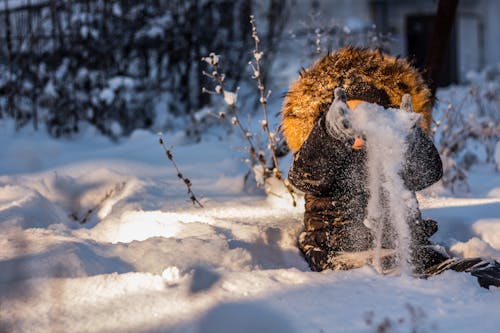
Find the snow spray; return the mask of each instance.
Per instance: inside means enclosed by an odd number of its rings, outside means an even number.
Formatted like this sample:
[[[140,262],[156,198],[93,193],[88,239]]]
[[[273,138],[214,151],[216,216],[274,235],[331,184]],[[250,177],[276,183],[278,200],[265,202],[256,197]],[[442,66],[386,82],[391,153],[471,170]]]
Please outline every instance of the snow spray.
[[[418,204],[414,193],[408,190],[404,184],[401,174],[403,163],[408,145],[407,139],[409,134],[416,125],[421,116],[416,113],[398,109],[385,109],[379,105],[367,103],[360,103],[350,115],[355,131],[364,135],[366,141],[368,189],[370,194],[367,206],[367,212],[364,224],[374,232],[375,245],[374,265],[378,271],[383,271],[382,262],[382,249],[387,246],[387,239],[393,243],[388,246],[396,250],[396,263],[403,274],[411,274],[410,254],[411,236],[409,223],[413,223],[418,211]]]

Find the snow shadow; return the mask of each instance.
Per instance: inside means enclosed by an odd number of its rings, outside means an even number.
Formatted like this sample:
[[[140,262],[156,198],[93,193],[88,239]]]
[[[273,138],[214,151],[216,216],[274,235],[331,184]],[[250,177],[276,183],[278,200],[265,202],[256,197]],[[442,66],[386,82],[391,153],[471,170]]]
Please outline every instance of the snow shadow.
[[[4,206],[0,211],[0,226],[17,226],[24,229],[31,228],[45,228],[48,224],[59,223],[67,219],[65,216],[59,213],[57,207],[46,198],[36,191],[28,190],[17,186],[18,192],[13,195],[7,196],[10,203]]]
[[[133,267],[124,261],[117,257],[109,257],[99,253],[100,251],[97,247],[84,243],[71,242],[57,245],[43,252],[32,254],[23,255],[7,260],[0,261],[0,283],[5,284],[22,281],[34,278],[68,278],[88,276],[103,274],[120,273],[124,273],[133,271]]]
[[[224,302],[216,305],[207,311],[199,318],[173,327],[166,323],[138,332],[147,333],[160,333],[172,332],[179,333],[183,332],[198,333],[292,333],[299,332],[292,326],[290,318],[266,304],[265,300],[256,301]]]
[[[437,233],[433,238],[435,241],[440,243],[452,239],[460,241],[466,241],[476,236],[477,235],[472,228],[475,222],[482,219],[500,218],[500,203],[488,203],[484,204],[476,204],[464,206],[431,208],[423,209],[422,214],[424,218],[432,218],[438,222],[439,229]]]
[[[261,269],[279,269],[296,268],[302,271],[310,271],[304,259],[300,255],[298,251],[294,251],[283,248],[282,244],[284,237],[284,231],[276,227],[265,228],[256,239],[249,240],[237,239],[228,228],[215,227],[216,231],[224,235],[228,240],[229,249],[243,249],[251,256],[253,264]]]
[[[261,302],[230,302],[220,304],[208,311],[198,322],[198,332],[209,333],[232,333],[236,332],[243,333],[253,333],[257,332],[266,333],[292,333],[297,332],[290,323],[290,321],[283,315]]]
[[[194,268],[193,274],[190,285],[189,289],[190,293],[195,294],[201,292],[206,291],[210,289],[221,279],[221,275],[215,271],[211,268],[207,266],[200,265],[200,266]]]
[[[173,326],[166,320],[156,326],[140,332],[212,333],[289,332],[378,332],[376,324],[384,322],[384,318],[390,318],[395,326],[387,330],[397,332],[432,332],[436,330],[429,330],[441,314],[434,312],[436,308],[443,309],[444,313],[450,312],[455,315],[454,319],[461,318],[462,313],[456,309],[456,301],[464,302],[469,301],[472,305],[463,306],[465,311],[478,306],[483,300],[484,293],[468,275],[449,274],[445,277],[434,278],[430,281],[406,276],[399,277],[389,276],[381,276],[372,269],[366,267],[358,270],[321,273],[310,273],[309,279],[297,285],[284,285],[277,291],[264,293],[256,298],[223,301],[204,311],[199,318],[193,318]],[[408,312],[408,305],[415,309],[425,309],[423,316],[413,317]],[[495,321],[494,310],[488,310],[486,321]],[[368,314],[372,314],[374,325],[371,330],[366,320]],[[204,296],[208,298],[217,296],[217,288]],[[456,291],[465,286],[470,287],[467,291],[456,295]],[[414,326],[414,319],[418,321],[418,327]]]

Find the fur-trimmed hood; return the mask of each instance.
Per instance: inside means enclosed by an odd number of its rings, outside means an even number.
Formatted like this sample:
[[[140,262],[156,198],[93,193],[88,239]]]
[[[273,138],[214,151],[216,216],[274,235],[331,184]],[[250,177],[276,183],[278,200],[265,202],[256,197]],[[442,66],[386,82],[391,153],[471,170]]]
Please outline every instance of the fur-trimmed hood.
[[[384,54],[379,51],[353,47],[347,47],[333,52],[318,60],[309,68],[303,71],[295,82],[291,86],[284,101],[282,109],[282,130],[289,147],[293,152],[297,152],[309,135],[318,116],[327,111],[333,100],[335,87],[342,87],[345,91],[348,100],[356,99],[379,104],[386,108],[393,107],[399,107],[402,97],[406,93],[410,94],[415,112],[423,115],[420,125],[425,132],[429,132],[432,119],[432,96],[420,73],[405,60]]]

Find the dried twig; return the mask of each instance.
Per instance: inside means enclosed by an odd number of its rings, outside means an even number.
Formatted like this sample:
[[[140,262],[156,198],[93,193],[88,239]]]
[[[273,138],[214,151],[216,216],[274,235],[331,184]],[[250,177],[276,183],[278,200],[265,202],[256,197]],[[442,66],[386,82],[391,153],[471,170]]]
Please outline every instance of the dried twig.
[[[160,132],[159,137],[159,142],[160,144],[163,148],[167,157],[171,162],[176,170],[177,174],[177,176],[185,185],[187,189],[187,192],[191,201],[192,201],[193,205],[197,205],[202,208],[204,207],[196,197],[193,191],[192,190],[192,182],[181,173],[179,168],[173,158],[173,156],[171,150],[166,147],[163,137],[163,136]]]
[[[208,57],[204,57],[202,60],[208,63],[212,68],[212,73],[202,72],[204,75],[212,79],[216,84],[215,90],[210,90],[203,87],[202,90],[204,93],[221,95],[228,106],[232,115],[231,122],[234,126],[237,126],[243,136],[248,143],[249,147],[249,152],[252,164],[261,164],[265,170],[266,166],[266,162],[264,156],[260,151],[257,144],[256,144],[254,135],[243,125],[236,104],[237,100],[238,88],[235,92],[225,91],[224,86],[225,74],[220,72],[219,63],[219,56],[211,52]],[[225,113],[221,112],[219,115],[219,119],[226,119]]]
[[[263,53],[259,48],[260,39],[258,35],[254,16],[250,15],[250,23],[252,27],[252,37],[255,43],[255,47],[253,54],[255,62],[251,60],[249,63],[253,71],[253,78],[257,81],[257,85],[260,95],[259,101],[262,106],[264,116],[264,120],[261,121],[263,131],[266,132],[269,143],[268,148],[271,153],[274,166],[273,167],[272,173],[274,177],[281,181],[288,191],[292,199],[293,206],[296,206],[296,200],[292,186],[282,177],[282,174],[279,168],[278,159],[276,153],[276,148],[275,144],[276,140],[276,132],[270,130],[269,125],[267,106],[267,102],[272,90],[265,91],[265,87],[262,80],[262,67],[261,65]]]
[[[238,89],[236,92],[225,91],[224,86],[225,75],[219,71],[219,56],[213,53],[201,59],[211,66],[212,72],[208,73],[204,71],[202,73],[213,80],[216,84],[214,90],[209,90],[204,87],[202,91],[209,94],[220,95],[229,107],[232,117],[231,121],[233,125],[237,126],[245,139],[249,146],[250,162],[251,166],[260,165],[264,179],[273,176],[281,182],[291,195],[293,206],[296,206],[296,201],[293,189],[286,179],[283,179],[282,174],[279,168],[276,150],[277,135],[276,131],[271,131],[269,127],[269,120],[267,106],[267,101],[271,93],[270,90],[266,92],[262,79],[262,69],[261,65],[263,53],[259,48],[260,42],[257,31],[253,14],[250,18],[250,22],[252,26],[252,37],[255,43],[255,48],[253,51],[253,55],[255,62],[249,61],[253,73],[252,78],[256,80],[259,91],[259,101],[262,106],[264,117],[261,121],[262,129],[267,136],[268,142],[267,148],[271,153],[273,166],[271,170],[267,165],[265,154],[260,149],[260,143],[256,134],[252,134],[243,124],[236,105]],[[226,119],[225,113],[219,113],[219,119]]]
[[[123,190],[126,184],[125,182],[120,182],[115,185],[112,189],[108,190],[98,203],[91,208],[88,209],[87,212],[80,217],[74,212],[69,215],[73,220],[77,221],[81,224],[85,224],[92,215],[93,214],[101,207],[102,207],[104,203],[114,195]]]

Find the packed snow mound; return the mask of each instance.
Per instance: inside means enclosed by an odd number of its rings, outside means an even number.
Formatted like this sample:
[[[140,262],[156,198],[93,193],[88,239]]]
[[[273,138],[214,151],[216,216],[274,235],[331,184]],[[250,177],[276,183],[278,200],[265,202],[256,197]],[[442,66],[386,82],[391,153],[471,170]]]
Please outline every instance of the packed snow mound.
[[[494,248],[487,242],[476,237],[474,237],[465,242],[458,242],[450,247],[450,251],[455,255],[465,258],[474,258],[481,257],[487,259],[492,259],[500,261],[500,250]]]
[[[59,223],[65,220],[64,212],[55,204],[41,194],[35,189],[29,187],[16,185],[0,186],[1,199],[0,200],[0,223],[4,226],[24,228],[41,227],[45,227],[49,224]]]
[[[497,227],[500,223],[500,219],[483,219],[479,220],[473,224],[473,229],[476,234],[482,239],[495,249],[500,251],[500,229]]]

